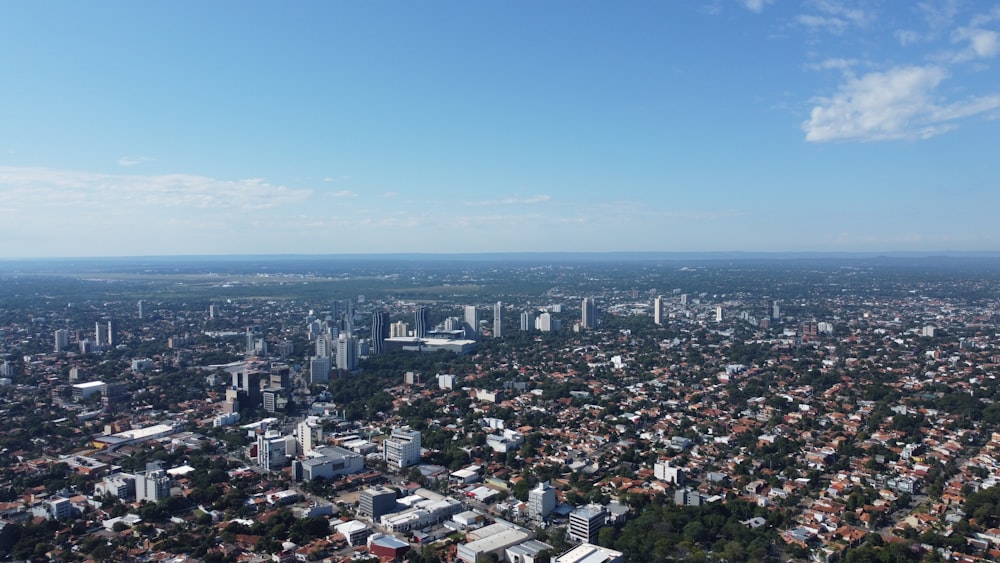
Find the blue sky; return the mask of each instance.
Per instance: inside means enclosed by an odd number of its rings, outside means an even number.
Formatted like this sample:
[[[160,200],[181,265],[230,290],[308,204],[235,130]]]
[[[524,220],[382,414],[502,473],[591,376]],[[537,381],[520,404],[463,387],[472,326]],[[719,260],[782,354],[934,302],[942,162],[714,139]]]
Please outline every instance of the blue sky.
[[[293,253],[594,251],[1000,251],[1000,72],[1000,1],[893,1],[680,0],[648,2],[524,1],[484,2],[3,2],[0,12],[0,257]]]

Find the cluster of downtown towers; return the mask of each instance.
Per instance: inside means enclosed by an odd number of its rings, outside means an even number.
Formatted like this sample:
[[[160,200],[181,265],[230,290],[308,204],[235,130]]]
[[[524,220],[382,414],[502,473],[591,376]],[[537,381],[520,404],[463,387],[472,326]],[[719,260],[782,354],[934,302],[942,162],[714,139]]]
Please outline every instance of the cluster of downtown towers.
[[[442,331],[431,331],[430,310],[427,306],[418,306],[414,312],[414,327],[412,336],[418,339],[424,339],[430,336],[443,336],[449,338],[462,338],[475,341],[480,335],[479,310],[475,305],[464,306],[462,318],[450,317],[445,320]],[[373,312],[371,338],[372,346],[371,353],[375,355],[385,353],[385,341],[389,338],[410,336],[405,322],[390,323],[390,314],[386,311]],[[582,300],[580,328],[588,329],[596,327],[596,306],[592,297]],[[520,330],[528,331],[536,328],[547,331],[553,329],[551,324],[547,322],[538,323],[534,312],[526,311],[521,314]],[[504,304],[498,301],[493,306],[492,337],[503,337],[504,325]]]

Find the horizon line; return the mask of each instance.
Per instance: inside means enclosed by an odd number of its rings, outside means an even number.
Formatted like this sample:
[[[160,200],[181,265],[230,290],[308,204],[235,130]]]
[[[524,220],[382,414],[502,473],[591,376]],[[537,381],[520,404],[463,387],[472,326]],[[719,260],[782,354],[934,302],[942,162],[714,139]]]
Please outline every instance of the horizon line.
[[[370,252],[348,253],[259,253],[117,255],[0,257],[0,263],[81,260],[85,261],[106,260],[160,260],[255,259],[323,259],[436,258],[440,259],[480,257],[484,258],[507,257],[539,258],[544,257],[624,257],[696,259],[740,258],[863,258],[894,257],[917,258],[956,257],[1000,258],[1000,250],[895,250],[873,251],[827,251],[815,250],[793,251],[768,251],[721,250],[717,251],[497,251],[475,252]]]

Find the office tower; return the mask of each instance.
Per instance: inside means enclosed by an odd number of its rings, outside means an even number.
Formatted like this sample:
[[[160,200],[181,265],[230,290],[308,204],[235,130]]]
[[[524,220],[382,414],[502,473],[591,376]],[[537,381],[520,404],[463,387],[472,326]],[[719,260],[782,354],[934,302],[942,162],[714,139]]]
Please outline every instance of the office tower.
[[[107,322],[107,329],[108,345],[112,347],[116,346],[120,343],[118,334],[119,330],[118,321],[114,319],[112,319]]]
[[[95,344],[98,346],[104,346],[108,344],[108,340],[107,325],[99,321],[95,324]]]
[[[260,381],[261,381],[261,372],[234,372],[232,375],[232,383],[231,387],[237,391],[240,404],[250,408],[255,408],[261,404],[262,400]]]
[[[428,307],[420,306],[416,310],[414,315],[415,327],[414,336],[418,338],[426,338],[430,325],[430,311]]]
[[[392,430],[391,436],[383,441],[383,460],[392,467],[399,469],[420,463],[421,445],[421,436],[419,431],[413,431],[408,426]]]
[[[332,367],[331,362],[331,358],[328,356],[325,357],[315,356],[310,359],[310,382],[313,384],[325,384],[329,382],[330,371]]]
[[[663,325],[664,301],[663,296],[659,294],[654,300],[654,323],[657,325]]]
[[[536,487],[529,491],[528,506],[528,516],[534,520],[540,521],[549,515],[554,509],[556,505],[556,496],[555,489],[551,487],[549,481],[541,481]]]
[[[535,322],[533,313],[529,311],[523,311],[520,317],[520,327],[521,331],[529,331],[534,329]]]
[[[596,327],[596,306],[593,298],[589,297],[583,300],[581,310],[581,327],[585,329],[591,329]]]
[[[326,334],[319,334],[316,339],[315,346],[315,355],[318,357],[328,358],[332,356],[332,340],[330,336]]]
[[[494,306],[493,315],[493,336],[499,338],[503,336],[503,307],[502,303],[498,301]]]
[[[282,387],[286,388],[290,387],[290,383],[291,369],[289,365],[275,362],[271,364],[269,372],[268,382],[269,386],[276,387]]]
[[[776,320],[780,319],[780,308],[779,304],[776,300],[772,305],[771,319]]]
[[[247,327],[245,334],[245,353],[248,355],[253,355],[255,347],[256,336],[251,327]]]
[[[408,336],[408,326],[405,322],[401,321],[394,322],[390,326],[390,338],[395,338],[404,337]]]
[[[215,304],[211,304],[209,310],[209,319],[217,319],[220,315],[219,305]]]
[[[553,330],[553,320],[550,313],[544,312],[536,318],[536,329],[543,332],[549,332]]]
[[[144,302],[143,300],[139,300],[137,304],[138,312],[138,317],[139,319],[143,319],[145,315],[145,307]]]
[[[464,321],[463,326],[466,339],[474,340],[478,339],[478,330],[479,326],[478,319],[478,312],[476,306],[464,306]]]
[[[715,316],[715,321],[718,322],[722,322],[724,317],[724,312],[723,307],[720,305],[716,307]]]
[[[396,492],[392,489],[379,486],[363,489],[360,493],[359,497],[358,512],[359,515],[368,517],[377,522],[382,515],[390,513],[395,510],[396,502]]]
[[[358,363],[358,342],[356,338],[345,334],[341,334],[338,339],[337,343],[336,366],[338,370],[353,371],[357,369]]]
[[[287,456],[287,442],[280,432],[273,430],[268,430],[264,432],[258,431],[257,438],[257,464],[263,468],[270,470],[279,469],[284,466]]]
[[[352,301],[347,299],[343,300],[341,310],[343,314],[343,331],[351,334],[353,333],[354,311],[354,305]]]
[[[263,409],[267,412],[274,413],[283,408],[287,405],[286,389],[281,387],[267,387],[261,391]]]
[[[686,294],[681,294],[680,299],[680,304],[682,305],[686,305],[688,301],[688,295]]]
[[[576,509],[570,514],[569,525],[567,531],[567,537],[573,540],[590,543],[597,543],[599,530],[604,526],[605,520],[607,515],[603,507],[599,505],[592,504]]]
[[[54,349],[57,353],[65,351],[68,346],[69,340],[69,331],[64,329],[59,329],[54,332]]]
[[[372,346],[372,355],[382,355],[385,351],[385,339],[390,338],[390,316],[388,312],[384,311],[375,311],[372,317],[372,330],[371,334]]]

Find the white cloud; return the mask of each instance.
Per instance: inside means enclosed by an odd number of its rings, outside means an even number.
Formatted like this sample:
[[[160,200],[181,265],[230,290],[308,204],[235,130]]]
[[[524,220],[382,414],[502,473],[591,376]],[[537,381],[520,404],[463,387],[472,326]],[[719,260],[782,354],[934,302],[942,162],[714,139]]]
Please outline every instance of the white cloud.
[[[854,59],[832,58],[816,63],[807,64],[806,67],[811,70],[832,70],[849,71],[853,66],[857,65],[858,61]]]
[[[942,30],[951,27],[959,10],[959,0],[945,0],[943,1],[927,1],[918,3],[918,8],[923,15],[925,20],[935,35]]]
[[[867,11],[861,8],[849,7],[843,2],[831,0],[814,0],[810,4],[815,11],[811,13],[798,15],[794,20],[801,26],[815,30],[824,30],[834,34],[840,34],[846,31],[850,26],[865,27],[875,20],[874,12]]]
[[[330,196],[336,198],[351,198],[359,196],[357,193],[350,190],[339,190],[341,191],[333,192]]]
[[[908,46],[919,42],[922,40],[922,36],[918,32],[911,30],[905,30],[901,29],[894,32],[894,36],[901,46]]]
[[[117,162],[120,166],[126,167],[130,167],[138,165],[147,162],[153,161],[154,159],[148,157],[142,156],[135,157],[123,156],[118,159]]]
[[[935,100],[934,91],[950,74],[940,65],[899,67],[883,72],[872,72],[859,77],[848,76],[837,92],[831,97],[817,99],[809,119],[803,125],[807,141],[820,142],[843,140],[871,141],[928,138],[954,128],[955,120],[983,113],[1000,107],[1000,94],[943,104]]]
[[[108,174],[38,168],[0,166],[0,189],[4,189],[7,202],[34,208],[74,205],[95,208],[119,208],[123,206],[174,207],[195,209],[242,210],[264,209],[303,201],[310,196],[310,191],[272,185],[261,179],[225,180],[187,174],[140,175]]]
[[[756,13],[761,13],[766,5],[771,4],[775,1],[773,0],[742,0],[742,3],[746,9]]]
[[[968,42],[967,47],[953,57],[953,62],[964,62],[978,58],[992,58],[1000,54],[1000,35],[996,31],[978,28],[967,28],[956,29],[952,35],[952,43],[959,43]]]
[[[484,206],[507,205],[529,205],[533,204],[546,203],[552,200],[551,196],[542,194],[523,198],[519,197],[512,197],[496,200],[489,200],[472,202],[468,202],[466,206]]]

